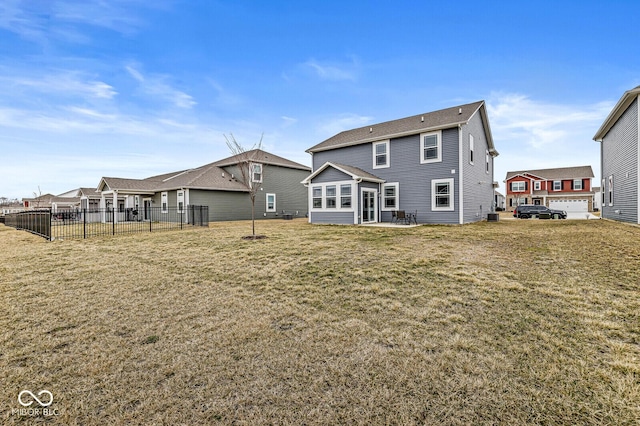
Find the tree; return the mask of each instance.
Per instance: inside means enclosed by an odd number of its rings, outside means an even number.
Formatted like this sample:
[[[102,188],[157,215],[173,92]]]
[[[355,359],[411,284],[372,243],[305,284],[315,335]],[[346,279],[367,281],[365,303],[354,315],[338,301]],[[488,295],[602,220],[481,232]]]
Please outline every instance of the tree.
[[[252,238],[255,239],[257,238],[255,231],[255,202],[257,193],[261,188],[263,168],[257,157],[261,151],[262,145],[263,135],[261,135],[260,141],[248,150],[239,143],[231,133],[229,138],[225,135],[227,145],[237,164],[239,175],[239,182],[247,188],[251,203],[252,233]],[[256,178],[259,172],[260,178]]]

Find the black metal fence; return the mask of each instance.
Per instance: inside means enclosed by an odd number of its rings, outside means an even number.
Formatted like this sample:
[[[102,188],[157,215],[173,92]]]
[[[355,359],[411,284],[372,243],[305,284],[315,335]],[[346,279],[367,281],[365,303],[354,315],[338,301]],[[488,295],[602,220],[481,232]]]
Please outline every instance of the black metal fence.
[[[61,239],[84,238],[99,236],[183,229],[198,226],[208,226],[208,206],[189,206],[181,211],[176,208],[146,207],[142,209],[126,209],[122,210],[104,209],[60,210],[53,212],[49,210],[38,210],[9,214],[5,216],[5,225],[30,232],[50,240]]]

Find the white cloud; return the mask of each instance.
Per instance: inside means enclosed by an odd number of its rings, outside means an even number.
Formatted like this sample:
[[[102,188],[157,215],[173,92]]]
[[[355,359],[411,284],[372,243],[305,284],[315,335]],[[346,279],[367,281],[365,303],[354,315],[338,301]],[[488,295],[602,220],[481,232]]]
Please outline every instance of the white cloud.
[[[495,170],[494,179],[502,183],[508,171],[588,165],[592,166],[597,181],[600,173],[599,145],[591,139],[611,110],[615,102],[611,101],[587,104],[554,103],[539,101],[519,93],[492,93],[487,100],[487,106],[492,133],[496,147],[500,154],[495,160]]]
[[[336,117],[332,117],[320,124],[317,128],[322,137],[330,137],[342,131],[361,127],[372,122],[372,117],[362,116],[356,114],[346,113],[347,114],[342,114]]]
[[[189,109],[196,105],[197,103],[192,96],[171,86],[167,81],[170,77],[155,74],[149,75],[145,75],[131,64],[124,67],[127,71],[139,84],[141,92],[155,98],[164,100],[169,102],[175,106],[184,109]]]
[[[47,70],[41,71],[37,74],[33,72],[16,69],[7,70],[6,75],[0,77],[0,82],[5,88],[5,96],[12,94],[7,88],[20,89],[34,92],[39,97],[43,95],[55,95],[63,97],[80,97],[86,100],[91,99],[113,99],[118,93],[114,87],[102,81],[92,79],[83,72],[70,70]]]
[[[340,64],[322,63],[314,59],[311,59],[303,64],[306,68],[313,70],[316,75],[322,80],[335,81],[355,81],[357,78],[357,70],[358,66],[357,61],[353,60],[352,62]]]

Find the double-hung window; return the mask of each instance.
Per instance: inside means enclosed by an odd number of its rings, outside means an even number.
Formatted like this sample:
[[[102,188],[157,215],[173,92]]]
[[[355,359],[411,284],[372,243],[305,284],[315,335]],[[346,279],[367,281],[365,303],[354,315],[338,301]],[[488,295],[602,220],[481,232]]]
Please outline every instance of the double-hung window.
[[[386,168],[390,166],[390,154],[389,149],[390,147],[389,140],[385,141],[373,143],[373,169],[382,168]]]
[[[605,200],[605,179],[602,179],[601,182],[601,190],[600,188],[601,196],[601,202],[602,206],[604,206],[606,201]]]
[[[562,181],[553,181],[553,190],[556,191],[561,191],[562,189]]]
[[[485,172],[488,173],[490,172],[490,155],[488,150],[486,150],[485,153]]]
[[[184,211],[184,202],[185,196],[184,191],[177,191],[177,201],[178,211],[179,213],[183,213]]]
[[[609,206],[613,206],[614,202],[614,196],[613,179],[613,175],[608,176],[608,198]]]
[[[161,195],[161,209],[162,213],[167,213],[168,211],[168,192],[162,192]]]
[[[423,163],[442,162],[442,134],[441,130],[436,132],[424,133],[420,135],[420,162]]]
[[[276,194],[272,193],[267,193],[266,196],[266,212],[275,212],[276,210]]]
[[[251,166],[251,181],[254,183],[262,183],[262,164],[252,163]]]
[[[522,192],[526,191],[526,182],[522,181],[514,181],[516,182],[511,182],[511,191],[514,192]]]
[[[337,207],[336,200],[336,186],[334,185],[328,185],[325,190],[326,196],[325,200],[326,200],[325,208],[335,208]]]
[[[454,181],[453,177],[448,179],[432,180],[432,193],[431,197],[432,203],[432,211],[454,211]]]
[[[469,162],[472,166],[474,163],[474,139],[473,135],[469,134]]]
[[[341,199],[340,207],[343,208],[351,208],[352,206],[352,199],[351,194],[352,196],[351,185],[349,184],[344,184],[340,186],[340,201]]]
[[[312,198],[313,208],[320,209],[323,207],[322,198],[322,187],[313,187],[312,192]]]
[[[399,183],[387,183],[382,186],[383,196],[383,200],[382,209],[387,211],[392,210],[397,210],[399,207]]]
[[[581,179],[574,179],[573,184],[573,189],[576,190],[582,190],[583,188],[583,184]]]
[[[535,181],[534,184],[534,190],[540,190],[541,188],[541,182],[539,181]]]

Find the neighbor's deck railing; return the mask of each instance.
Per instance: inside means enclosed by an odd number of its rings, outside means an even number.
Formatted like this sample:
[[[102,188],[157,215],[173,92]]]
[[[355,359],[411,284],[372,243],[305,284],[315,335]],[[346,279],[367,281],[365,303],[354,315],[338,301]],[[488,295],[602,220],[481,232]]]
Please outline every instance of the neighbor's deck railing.
[[[187,206],[186,209],[169,208],[164,210],[160,207],[150,207],[139,209],[126,209],[122,210],[104,209],[60,210],[53,212],[49,210],[37,210],[10,214],[5,217],[5,225],[24,230],[51,240],[59,239],[86,238],[97,236],[160,231],[164,230],[181,229],[196,226],[208,226],[208,206]]]

